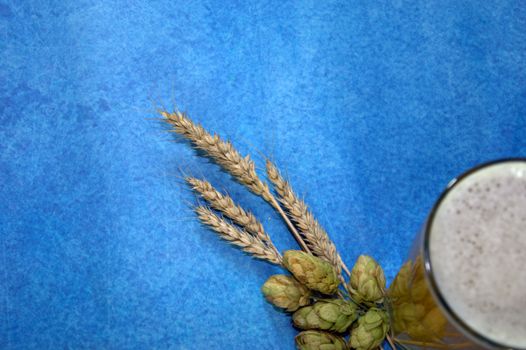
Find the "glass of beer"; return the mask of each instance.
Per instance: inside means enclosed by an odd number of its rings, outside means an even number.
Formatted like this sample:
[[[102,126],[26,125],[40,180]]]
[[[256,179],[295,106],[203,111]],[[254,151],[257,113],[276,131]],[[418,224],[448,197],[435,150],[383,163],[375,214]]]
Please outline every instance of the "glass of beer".
[[[393,337],[403,347],[411,349],[526,349],[526,158],[501,160],[481,165],[468,171],[450,182],[432,209],[422,230],[415,240],[409,259],[402,267],[389,289],[389,295]]]

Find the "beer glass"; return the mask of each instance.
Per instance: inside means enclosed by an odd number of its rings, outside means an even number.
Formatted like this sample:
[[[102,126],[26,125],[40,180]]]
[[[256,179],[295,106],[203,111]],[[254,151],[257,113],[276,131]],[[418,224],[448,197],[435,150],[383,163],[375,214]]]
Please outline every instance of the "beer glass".
[[[416,238],[407,261],[400,270],[389,289],[389,306],[392,324],[392,337],[403,347],[410,349],[505,349],[526,350],[526,158],[493,161],[473,168],[450,182],[433,207],[421,231]]]

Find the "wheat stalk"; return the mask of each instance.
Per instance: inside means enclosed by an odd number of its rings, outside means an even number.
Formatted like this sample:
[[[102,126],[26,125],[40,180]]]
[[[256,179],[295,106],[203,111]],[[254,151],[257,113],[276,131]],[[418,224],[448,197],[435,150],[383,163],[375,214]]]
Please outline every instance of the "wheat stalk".
[[[173,113],[169,113],[165,111],[160,111],[160,114],[164,117],[167,122],[173,126],[173,131],[188,139],[195,148],[202,151],[236,179],[237,181],[246,186],[249,190],[265,199],[268,203],[276,209],[283,219],[294,237],[303,250],[310,253],[310,250],[291,221],[289,219],[276,198],[272,194],[267,184],[260,180],[256,172],[255,164],[248,155],[244,157],[237,151],[229,141],[224,141],[216,134],[213,135],[209,133],[200,125],[195,123],[183,113],[177,111]]]
[[[215,214],[210,208],[203,206],[196,206],[195,211],[202,223],[208,226],[222,238],[237,246],[246,252],[257,258],[264,260],[277,265],[281,265],[282,261],[282,256],[278,253],[276,248],[272,246],[273,249],[269,249],[268,245],[259,238],[235,226],[223,218]]]
[[[248,232],[254,235],[270,247],[275,249],[273,244],[269,236],[265,231],[260,221],[250,212],[245,210],[234,202],[230,196],[223,194],[218,191],[207,181],[191,177],[187,177],[186,180],[193,190],[197,192],[203,199],[205,199],[212,208],[219,211],[235,223],[240,226]]]
[[[305,202],[298,197],[293,191],[289,183],[283,178],[275,165],[268,159],[266,163],[267,174],[269,179],[279,196],[280,201],[286,209],[289,215],[298,228],[304,240],[311,250],[313,254],[331,263],[337,270],[340,275],[342,267],[349,276],[350,270],[346,267],[336,249],[335,245],[330,239],[327,233],[309,210]]]

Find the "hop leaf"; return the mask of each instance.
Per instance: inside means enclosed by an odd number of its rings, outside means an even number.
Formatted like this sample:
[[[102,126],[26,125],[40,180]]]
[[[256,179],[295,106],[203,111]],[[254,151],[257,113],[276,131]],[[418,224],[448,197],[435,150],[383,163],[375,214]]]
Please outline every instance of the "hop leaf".
[[[339,283],[338,276],[334,268],[329,263],[314,256],[301,251],[293,250],[289,250],[284,253],[283,260],[284,266],[293,274],[296,279],[311,289],[328,295],[334,294],[337,290]]]
[[[385,311],[375,308],[371,308],[366,313],[366,314],[358,319],[357,326],[352,329],[350,342],[351,347],[358,350],[369,350],[378,347],[383,341],[387,333],[389,327],[388,322],[388,317]]]
[[[262,291],[267,301],[276,306],[290,312],[296,311],[299,307],[308,305],[310,302],[311,291],[291,276],[281,275],[273,275],[266,281],[262,287]]]
[[[347,350],[349,349],[344,339],[338,336],[325,332],[310,330],[304,331],[298,334],[295,339],[296,345],[298,350]]]
[[[383,271],[379,264],[370,256],[362,255],[358,259],[351,272],[350,287],[353,298],[358,302],[381,303],[383,300],[383,293],[386,283]]]
[[[317,329],[341,333],[345,332],[356,319],[357,317],[357,312],[355,304],[339,299],[332,299],[330,300],[324,300],[316,302],[314,305],[301,308],[293,314],[293,322],[295,326],[301,329]]]

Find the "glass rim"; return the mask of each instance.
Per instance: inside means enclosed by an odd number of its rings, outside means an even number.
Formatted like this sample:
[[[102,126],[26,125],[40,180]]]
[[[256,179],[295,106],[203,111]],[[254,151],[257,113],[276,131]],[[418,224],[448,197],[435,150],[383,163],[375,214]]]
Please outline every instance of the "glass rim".
[[[517,158],[508,158],[495,160],[483,163],[469,169],[450,181],[434,204],[426,221],[424,229],[424,236],[422,242],[422,251],[425,275],[431,291],[438,305],[450,321],[469,338],[480,345],[486,346],[492,349],[513,350],[526,350],[526,348],[515,348],[499,343],[494,340],[488,338],[483,334],[475,330],[471,327],[453,310],[444,297],[435,278],[430,257],[430,242],[431,228],[436,214],[445,197],[454,189],[459,182],[474,173],[489,167],[500,164],[516,162],[526,163],[526,158],[519,157]]]

